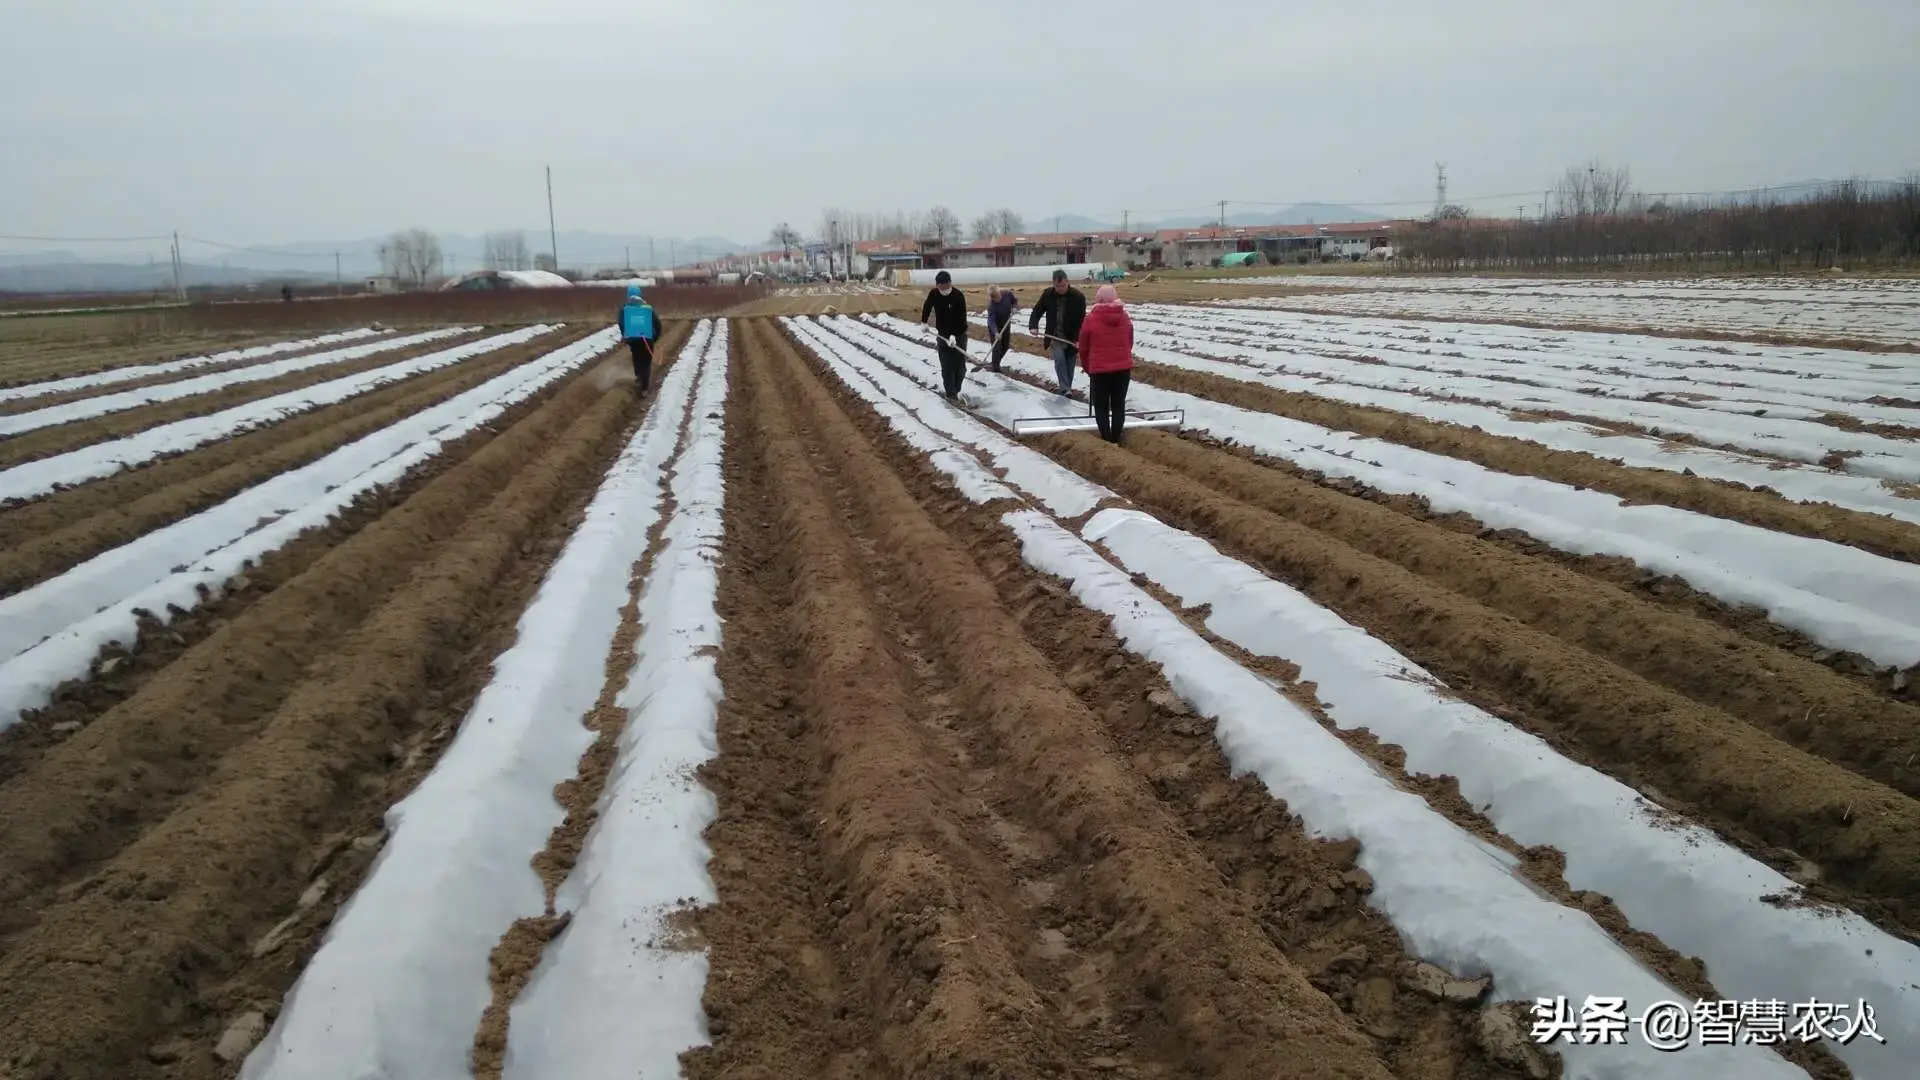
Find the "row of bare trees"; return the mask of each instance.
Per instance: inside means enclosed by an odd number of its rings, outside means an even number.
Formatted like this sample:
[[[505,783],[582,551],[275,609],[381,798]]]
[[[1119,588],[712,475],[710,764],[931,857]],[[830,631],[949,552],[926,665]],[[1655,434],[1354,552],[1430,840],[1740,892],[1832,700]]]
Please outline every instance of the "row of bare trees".
[[[383,274],[391,278],[402,288],[413,289],[424,288],[442,277],[444,254],[439,238],[431,231],[419,227],[395,232],[377,249]]]
[[[944,244],[957,243],[967,236],[957,215],[946,206],[935,206],[925,211],[897,211],[890,214],[856,211],[833,207],[823,210],[811,238],[832,247],[871,241],[907,241],[938,238]],[[982,213],[972,221],[971,236],[975,239],[1021,233],[1025,227],[1022,217],[1007,207]],[[809,239],[789,223],[783,222],[771,230],[769,244],[787,253],[804,246]]]
[[[1851,180],[1791,191],[1757,191],[1713,197],[1653,197],[1633,190],[1628,168],[1597,163],[1570,168],[1549,192],[1545,216],[1536,220],[1473,221],[1449,207],[1396,241],[1397,267],[1412,270],[1615,266],[1621,268],[1818,269],[1920,264],[1920,174],[1895,182]]]
[[[502,270],[530,270],[535,268],[534,260],[524,232],[516,231],[487,233],[483,238],[483,264],[487,269]]]
[[[424,228],[412,228],[393,233],[379,246],[378,253],[382,274],[392,279],[401,289],[421,289],[435,284],[444,278],[447,258],[438,235]],[[495,270],[555,270],[550,254],[533,252],[523,231],[498,231],[483,236],[482,266]]]

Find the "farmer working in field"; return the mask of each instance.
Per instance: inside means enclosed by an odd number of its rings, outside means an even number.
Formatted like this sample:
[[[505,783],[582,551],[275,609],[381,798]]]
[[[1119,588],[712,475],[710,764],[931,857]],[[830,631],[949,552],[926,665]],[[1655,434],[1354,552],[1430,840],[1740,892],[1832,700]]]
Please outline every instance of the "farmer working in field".
[[[1011,289],[1002,289],[997,286],[990,286],[987,310],[987,329],[991,344],[990,369],[998,373],[1003,357],[1010,347],[1011,323],[1013,314],[1017,305],[1017,298]]]
[[[644,396],[649,390],[654,345],[658,338],[659,324],[653,308],[643,300],[640,285],[634,284],[628,286],[625,302],[618,316],[623,338],[630,350],[638,392]]]
[[[1043,292],[1031,311],[1028,332],[1038,334],[1043,314],[1049,353],[1055,368],[1059,394],[1066,397],[1070,392],[1077,356],[1077,340],[1086,311],[1086,300],[1084,294],[1070,285],[1065,271],[1057,268],[1052,275],[1053,287]]]
[[[1085,319],[1076,340],[1081,364],[1088,375],[1089,398],[1101,438],[1116,444],[1121,444],[1126,397],[1133,365],[1133,325],[1120,302],[1114,285],[1104,284],[1097,289],[1096,303]]]
[[[951,275],[942,269],[936,274],[935,285],[924,300],[920,322],[925,323],[932,315],[936,332],[941,340],[938,348],[944,396],[950,400],[957,399],[965,374],[965,348],[969,337],[965,295],[952,286]]]

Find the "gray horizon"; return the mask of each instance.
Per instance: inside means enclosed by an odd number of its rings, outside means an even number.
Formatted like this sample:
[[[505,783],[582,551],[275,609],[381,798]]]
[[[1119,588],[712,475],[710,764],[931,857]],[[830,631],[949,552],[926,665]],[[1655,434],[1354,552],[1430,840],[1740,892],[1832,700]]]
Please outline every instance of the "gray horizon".
[[[262,10],[241,0],[182,0],[154,9],[88,0],[0,0],[0,94],[17,105],[0,118],[0,235],[77,238],[61,244],[0,240],[0,252],[150,253],[152,241],[114,245],[82,239],[182,234],[242,247],[361,242],[413,225],[452,235],[521,228],[536,252],[547,248],[545,168],[551,164],[559,232],[720,238],[753,247],[782,221],[810,235],[826,206],[881,213],[946,205],[965,223],[986,210],[1010,206],[1038,231],[1056,214],[1138,222],[1207,214],[1222,197],[1240,214],[1317,201],[1412,217],[1433,205],[1436,161],[1447,163],[1449,201],[1501,216],[1533,203],[1566,167],[1594,159],[1631,168],[1635,187],[1650,192],[1723,191],[1857,175],[1891,179],[1920,168],[1920,128],[1898,101],[1920,101],[1920,5],[1907,0],[1840,0],[1801,12],[1723,0],[1678,5],[1629,0],[1586,11],[1491,0],[1432,6],[1404,0],[1322,7],[1220,0],[1169,17],[1141,0],[1055,10],[994,0],[952,8],[845,0],[814,6],[657,0],[644,8],[611,0],[318,0],[302,8]],[[200,247],[194,261],[219,261],[218,248]]]

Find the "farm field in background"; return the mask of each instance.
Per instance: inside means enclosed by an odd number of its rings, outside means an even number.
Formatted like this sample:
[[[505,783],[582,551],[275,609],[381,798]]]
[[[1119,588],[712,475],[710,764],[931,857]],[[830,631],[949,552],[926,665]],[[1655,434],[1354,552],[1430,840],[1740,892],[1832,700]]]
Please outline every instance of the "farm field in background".
[[[1239,287],[1284,285],[1313,291],[1270,302],[1290,310],[1427,319],[1466,319],[1497,323],[1596,328],[1658,328],[1673,335],[1706,333],[1759,339],[1826,340],[1920,352],[1920,277],[1749,278],[1727,277],[1588,279],[1306,273],[1222,278],[1213,283]]]
[[[666,329],[644,397],[610,324],[619,293],[257,305],[0,321],[0,1077],[6,1080],[898,1076],[1544,1080],[1549,1077],[1905,1079],[1920,1029],[1920,294],[1904,281],[1597,281],[1281,275],[1226,284],[1136,276],[1119,287],[1136,325],[1132,409],[1184,409],[1183,430],[1013,438],[1012,418],[1072,410],[1021,316],[1003,372],[970,371],[961,406],[943,400],[919,288],[656,289]],[[1631,1017],[1660,1001],[1835,1002],[1843,1029],[1870,1005],[1874,1033],[1755,1045],[1537,1044],[1535,998],[1625,997]]]

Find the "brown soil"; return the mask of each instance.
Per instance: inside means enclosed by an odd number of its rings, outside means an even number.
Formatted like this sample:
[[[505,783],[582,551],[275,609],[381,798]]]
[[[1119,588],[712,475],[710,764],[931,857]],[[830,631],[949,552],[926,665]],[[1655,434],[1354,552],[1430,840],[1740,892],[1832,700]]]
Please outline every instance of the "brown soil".
[[[1819,422],[1849,431],[1867,433],[1893,438],[1909,440],[1920,438],[1920,427],[1883,422],[1865,421],[1845,413],[1833,412],[1820,417]]]
[[[1754,332],[1703,327],[1604,322],[1596,319],[1582,320],[1572,316],[1557,320],[1520,317],[1425,313],[1404,310],[1351,315],[1357,318],[1444,323],[1459,323],[1692,340],[1715,340],[1768,346],[1803,347],[1879,353],[1920,353],[1920,345],[1807,333]],[[1319,307],[1289,305],[1283,301],[1289,293],[1305,293],[1301,288],[1278,293],[1270,289],[1262,295],[1281,301],[1264,308],[1325,317],[1341,317],[1343,313]],[[1192,295],[1181,298],[1204,304],[1209,298],[1233,295],[1214,289],[1211,296]]]
[[[148,680],[280,586],[299,577],[318,560],[388,512],[412,500],[416,493],[532,414],[569,384],[562,379],[508,410],[494,422],[444,446],[439,454],[409,471],[398,482],[366,492],[321,528],[308,530],[217,590],[209,590],[199,605],[188,611],[173,610],[169,621],[144,618],[133,641],[124,645],[110,644],[93,663],[88,675],[57,687],[48,706],[24,713],[19,722],[0,734],[0,785],[31,766],[43,752],[140,690]],[[432,399],[420,398],[423,406],[457,391],[443,386],[429,391]],[[671,341],[684,336],[684,327],[670,326],[663,337]],[[12,921],[0,916],[0,939]],[[378,412],[390,421],[399,414],[388,414],[388,402]],[[500,360],[503,369],[526,358]],[[129,538],[147,530],[135,527],[126,534]],[[492,376],[476,372],[473,382]],[[29,513],[40,504],[13,513]]]
[[[289,335],[232,336],[228,335],[174,335],[163,341],[132,345],[115,345],[94,340],[56,344],[24,342],[0,344],[0,387],[10,387],[104,371],[137,364],[157,363],[289,340]]]
[[[716,1045],[686,1056],[692,1076],[836,1075],[1493,1077],[1525,1075],[1483,1050],[1473,1001],[1441,1003],[1403,989],[1413,967],[1391,929],[1367,908],[1352,846],[1314,842],[1256,782],[1232,782],[1203,724],[1153,737],[1168,717],[1145,699],[1166,684],[1126,656],[1106,626],[1026,569],[996,513],[963,504],[891,440],[849,419],[847,406],[769,325],[750,323],[735,396],[745,420],[729,426],[729,518],[735,521],[722,571],[729,609],[723,664],[739,650],[758,657],[722,719],[722,756],[707,778],[720,794],[721,818],[709,832],[722,903],[700,916],[717,973],[707,989]],[[772,847],[776,865],[823,875],[818,884],[768,878],[757,861]]]
[[[1253,777],[1233,777],[1205,722],[1059,583],[1032,571],[996,507],[974,507],[776,327],[759,318],[733,323],[721,604],[719,756],[700,772],[720,811],[706,834],[719,903],[687,913],[675,929],[708,949],[711,1044],[682,1056],[689,1077],[1251,1077],[1542,1080],[1561,1070],[1471,979],[1440,986],[1373,907],[1356,844],[1318,841]],[[237,1016],[267,1021],[382,846],[381,814],[431,769],[643,406],[608,376],[626,361],[616,352],[261,562],[193,611],[154,621],[0,740],[0,1076],[10,1080],[231,1080],[213,1045]],[[1413,505],[1194,440],[1144,430],[1123,451],[1076,435],[1031,445],[1317,597],[1447,679],[1457,692],[1727,833],[1784,868],[1815,860],[1827,880],[1788,902],[1847,901],[1885,923],[1912,930],[1920,809],[1898,755],[1916,749],[1912,708],[1817,662],[1733,631],[1606,568],[1576,566]],[[577,335],[564,334],[124,474],[0,513],[0,586],[26,584],[293,466]],[[564,921],[550,903],[592,824],[625,716],[614,703],[640,630],[634,599],[661,544],[659,529],[634,574],[578,776],[554,791],[568,814],[533,864],[549,888],[549,912],[513,926],[493,954],[494,1000],[473,1041],[479,1077],[499,1075],[510,1005]],[[1717,997],[1704,965],[1633,929],[1607,898],[1567,888],[1559,851],[1518,848],[1462,797],[1452,778],[1408,775],[1399,748],[1351,730],[1340,737],[1455,822],[1514,853],[1545,894],[1584,911],[1685,993]],[[1222,647],[1331,727],[1294,665]],[[1848,1076],[1829,1056],[1797,1047],[1793,1056],[1818,1080]]]
[[[590,332],[566,330],[552,339],[488,354],[251,432],[0,512],[0,596],[8,595],[70,568],[106,550],[208,508],[272,476],[306,465],[353,441],[483,383]],[[487,434],[505,428],[503,420],[487,425]],[[671,344],[678,326],[663,338]]]
[[[1089,438],[1047,440],[1036,448],[1132,499],[1169,523],[1207,537],[1389,643],[1470,700],[1643,791],[1659,791],[1670,805],[1791,867],[1785,847],[1814,859],[1867,912],[1911,931],[1916,925],[1920,851],[1908,838],[1920,820],[1920,802],[1779,739],[1761,728],[1795,729],[1766,708],[1764,697],[1719,684],[1730,679],[1755,681],[1755,671],[1710,664],[1706,633],[1679,658],[1655,656],[1633,644],[1634,636],[1680,643],[1682,629],[1620,598],[1585,591],[1580,597],[1609,605],[1591,613],[1553,590],[1577,586],[1578,579],[1556,581],[1546,564],[1530,567],[1456,545],[1441,531],[1395,528],[1390,520],[1371,522],[1390,532],[1375,542],[1331,524],[1344,514],[1367,518],[1336,493],[1297,483],[1276,470],[1270,479],[1243,475],[1215,451],[1160,446],[1181,441],[1160,431],[1139,431],[1125,451]],[[1807,694],[1845,692],[1786,655],[1777,655],[1758,671],[1782,671]],[[1751,715],[1744,720],[1631,670],[1629,662],[1711,699],[1748,701]],[[1359,550],[1355,543],[1390,551],[1408,565]],[[1606,626],[1607,609],[1633,621],[1625,626]],[[1481,599],[1521,611],[1538,626]]]
[[[1608,491],[1631,503],[1664,503],[1764,527],[1844,543],[1886,557],[1920,561],[1920,527],[1823,504],[1792,503],[1769,490],[1657,470],[1632,469],[1583,454],[1572,454],[1385,410],[1348,406],[1319,398],[1151,364],[1139,364],[1143,381],[1247,408],[1348,430],[1482,464],[1512,474],[1534,475],[1572,485]],[[1762,609],[1731,606],[1693,588],[1676,577],[1648,572],[1630,560],[1609,556],[1580,556],[1562,552],[1517,530],[1493,530],[1466,514],[1438,514],[1420,497],[1385,493],[1347,478],[1330,478],[1196,432],[1186,439],[1390,508],[1401,514],[1503,546],[1528,557],[1548,560],[1698,619],[1709,620],[1758,643],[1819,664],[1865,691],[1920,701],[1920,672],[1883,669],[1859,654],[1825,648],[1799,632],[1773,622]],[[1730,503],[1728,497],[1752,494],[1763,503]]]
[[[204,365],[187,370],[146,376],[108,384],[18,400],[0,401],[0,415],[11,415],[114,393],[143,389],[207,375],[235,371],[258,364],[293,359],[360,345],[371,344],[380,338],[369,338],[279,353],[263,359],[239,360]],[[71,377],[57,374],[53,379]],[[228,350],[216,349],[208,352],[215,353]]]
[[[431,765],[453,722],[486,679],[491,658],[512,637],[518,616],[639,410],[630,392],[600,390],[590,375],[571,379],[526,417],[233,617],[3,785],[0,802],[13,808],[0,850],[0,890],[17,913],[0,948],[0,1043],[17,1077],[207,1077],[231,1075],[210,1050],[233,1011],[250,1002],[270,1015],[339,900],[345,899],[376,846],[379,816]],[[260,944],[270,932],[286,940],[276,950]]]
[[[1217,492],[1307,526],[1326,537],[1394,563],[1458,595],[1515,618],[1709,706],[1722,709],[1769,733],[1916,797],[1920,789],[1920,707],[1902,703],[1809,659],[1784,653],[1716,624],[1649,601],[1644,590],[1604,583],[1549,559],[1478,535],[1433,527],[1427,519],[1398,512],[1358,493],[1344,492],[1340,481],[1298,474],[1276,463],[1258,463],[1184,439],[1144,437],[1133,447],[1141,457],[1185,474]]]
[[[1889,557],[1920,562],[1920,527],[1827,504],[1793,502],[1775,491],[1690,474],[1631,466],[1585,453],[1552,449],[1531,442],[1371,406],[1352,405],[1312,395],[1246,383],[1220,376],[1140,361],[1135,377],[1153,386],[1370,437],[1466,461],[1509,474],[1530,475],[1582,488],[1604,491],[1634,503],[1663,504],[1751,524],[1766,529],[1836,541]],[[1015,347],[1038,353],[1023,341]]]
[[[21,463],[65,453],[100,442],[121,438],[164,424],[207,415],[278,394],[361,373],[450,348],[481,338],[483,334],[468,334],[259,381],[241,383],[186,398],[129,409],[81,421],[33,430],[0,440],[0,468],[10,468]]]
[[[629,575],[627,598],[606,659],[603,688],[583,723],[596,737],[581,757],[575,776],[558,784],[553,793],[566,815],[552,831],[546,847],[531,860],[545,888],[545,910],[541,915],[515,921],[492,951],[488,968],[493,996],[477,1026],[471,1060],[475,1080],[498,1080],[504,1067],[510,1032],[511,1009],[541,960],[545,948],[566,926],[571,915],[556,912],[556,893],[572,871],[598,817],[599,801],[618,758],[620,738],[630,715],[618,702],[635,660],[635,647],[643,628],[638,618],[639,604],[651,569],[665,544],[664,535],[675,504],[670,488],[662,492],[661,513],[650,531],[648,547]],[[670,351],[662,347],[650,375],[655,388],[681,359],[677,345]],[[675,447],[683,446],[692,415],[690,408],[677,433]],[[665,486],[675,460],[671,456],[658,481]],[[658,407],[657,393],[648,398],[648,408]]]

